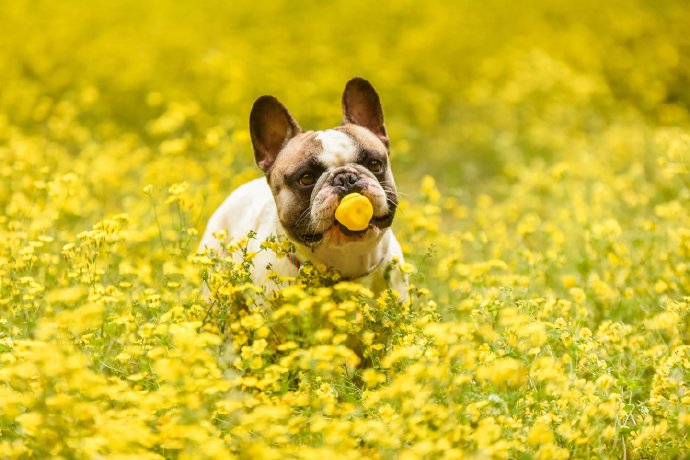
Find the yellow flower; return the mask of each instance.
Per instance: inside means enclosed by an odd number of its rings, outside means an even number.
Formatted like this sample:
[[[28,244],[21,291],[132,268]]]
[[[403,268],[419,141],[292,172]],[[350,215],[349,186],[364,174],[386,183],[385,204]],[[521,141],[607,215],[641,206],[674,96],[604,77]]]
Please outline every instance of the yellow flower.
[[[552,443],[555,439],[554,434],[551,428],[549,420],[538,420],[530,429],[527,436],[527,442],[535,446],[539,446]]]
[[[488,365],[480,366],[477,370],[477,378],[498,387],[507,386],[519,386],[524,385],[527,381],[527,374],[526,370],[519,361],[513,358],[505,357],[507,358],[498,358]]]

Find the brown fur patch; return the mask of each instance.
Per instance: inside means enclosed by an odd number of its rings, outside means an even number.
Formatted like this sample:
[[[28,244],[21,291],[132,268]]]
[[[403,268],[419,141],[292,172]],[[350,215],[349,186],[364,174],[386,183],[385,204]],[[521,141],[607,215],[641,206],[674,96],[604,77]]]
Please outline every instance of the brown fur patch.
[[[381,140],[381,139],[369,130],[363,127],[351,123],[347,123],[334,129],[344,133],[354,140],[355,144],[362,149],[365,149],[371,151],[379,152],[383,155],[388,155],[388,149]]]

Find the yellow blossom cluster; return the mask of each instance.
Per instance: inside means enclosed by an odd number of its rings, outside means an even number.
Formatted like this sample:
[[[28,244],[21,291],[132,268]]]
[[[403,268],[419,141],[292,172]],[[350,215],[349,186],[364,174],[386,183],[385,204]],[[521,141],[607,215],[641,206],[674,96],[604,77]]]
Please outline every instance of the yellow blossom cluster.
[[[690,453],[690,37],[690,11],[684,1],[644,2],[547,1],[429,2],[281,2],[13,0],[0,5],[0,458],[220,458],[403,458],[686,458]],[[393,226],[408,262],[399,266],[410,279],[409,293],[375,293],[320,266],[305,264],[296,279],[269,272],[264,285],[253,285],[250,276],[257,254],[246,249],[253,234],[227,243],[225,255],[196,251],[207,218],[233,188],[260,174],[253,163],[247,120],[252,101],[265,92],[281,98],[305,128],[327,128],[340,122],[339,92],[355,74],[369,78],[381,93],[401,203]],[[261,243],[261,250],[285,257],[294,247],[278,237]]]

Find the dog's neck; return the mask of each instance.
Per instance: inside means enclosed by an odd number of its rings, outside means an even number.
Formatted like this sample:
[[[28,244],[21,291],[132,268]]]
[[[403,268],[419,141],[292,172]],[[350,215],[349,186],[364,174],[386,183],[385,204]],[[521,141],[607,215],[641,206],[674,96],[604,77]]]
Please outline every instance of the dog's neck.
[[[364,276],[372,271],[384,260],[390,249],[390,229],[385,229],[375,238],[365,241],[355,241],[340,245],[325,243],[312,247],[296,244],[296,255],[302,261],[310,261],[316,264],[323,264],[337,271],[345,278],[355,278]]]

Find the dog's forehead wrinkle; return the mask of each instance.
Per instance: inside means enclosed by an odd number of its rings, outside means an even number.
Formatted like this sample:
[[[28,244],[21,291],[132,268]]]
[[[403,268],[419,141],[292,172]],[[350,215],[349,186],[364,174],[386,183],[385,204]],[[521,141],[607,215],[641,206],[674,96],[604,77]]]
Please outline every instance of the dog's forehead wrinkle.
[[[315,139],[321,143],[322,151],[319,155],[319,159],[326,167],[331,168],[336,167],[355,162],[357,158],[359,149],[358,147],[350,136],[336,129],[330,129],[317,132]]]

